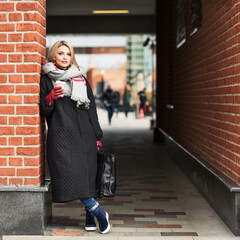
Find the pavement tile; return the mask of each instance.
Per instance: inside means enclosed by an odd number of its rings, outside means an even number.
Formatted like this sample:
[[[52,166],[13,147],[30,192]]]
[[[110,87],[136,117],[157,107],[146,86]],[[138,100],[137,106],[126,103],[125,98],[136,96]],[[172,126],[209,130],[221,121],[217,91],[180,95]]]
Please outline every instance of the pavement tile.
[[[161,200],[164,199],[177,199],[177,197],[165,196],[161,197],[151,197],[151,199]]]
[[[117,192],[115,196],[120,197],[130,197],[134,194],[130,193],[119,193],[118,191],[118,194]]]
[[[195,232],[161,232],[161,236],[177,236],[175,237],[180,236],[197,236],[199,235]]]
[[[124,225],[130,225],[135,226],[140,224],[140,225],[144,224],[149,225],[147,224],[153,225],[158,223],[155,221],[124,221]]]
[[[112,203],[127,204],[132,204],[135,202],[131,201],[117,200],[105,200],[103,201],[99,201],[101,204],[106,203],[111,204]]]
[[[119,237],[119,239],[117,240],[193,240],[193,238],[191,237],[186,237],[188,236],[182,237],[181,236],[176,238],[177,237],[171,237],[167,236],[169,237],[157,236],[149,236],[151,237],[143,236],[125,236],[123,237]]]
[[[121,227],[115,228],[112,226],[111,231],[110,233],[115,232],[125,232],[123,233],[128,232],[137,232],[137,228],[132,228],[134,227],[130,228],[126,228],[122,226],[124,225],[119,226]]]
[[[139,208],[135,208],[132,210],[139,212],[164,212],[164,210],[162,209],[147,209]]]
[[[131,218],[140,217],[144,218],[146,216],[142,214],[141,215],[139,214],[110,214],[114,217],[130,217]]]
[[[101,203],[101,206],[112,206],[110,205],[115,206],[123,206],[123,204],[121,203],[111,202],[113,203],[108,203],[104,202],[106,203]]]
[[[124,220],[133,221],[136,219],[133,217],[123,217],[125,216],[120,217],[112,216],[110,215],[109,219],[112,220]]]
[[[160,218],[165,219],[166,219],[167,222],[167,219],[171,218],[170,219],[176,218],[177,220],[177,216],[172,214],[171,215],[167,215],[165,214],[163,215],[145,215],[145,218],[153,218],[162,219]]]
[[[155,232],[159,233],[162,232],[172,232],[172,231],[171,227],[170,229],[168,228],[164,229],[154,228],[137,228],[136,232],[146,232],[150,233]]]
[[[155,182],[148,181],[146,182],[139,182],[139,184],[163,184],[163,182],[161,181],[155,181],[157,182],[153,181]]]
[[[57,223],[66,224],[74,225],[74,224],[78,225],[80,223],[85,223],[85,220],[83,219],[59,219],[55,222]]]
[[[160,216],[158,215],[163,215],[161,216],[166,215],[186,215],[186,213],[184,212],[172,212],[167,211],[163,212],[155,212],[155,215]]]
[[[180,225],[166,224],[147,224],[147,227],[150,228],[182,228],[182,226]]]
[[[52,236],[88,236],[88,233],[85,231],[80,231],[79,229],[79,231],[63,230],[53,230],[52,232]]]
[[[116,236],[114,237],[118,236],[116,237],[123,236],[126,234],[123,232],[116,232],[110,231],[107,235],[109,237],[111,237]],[[89,232],[89,236],[94,236],[98,238],[99,238],[99,235],[101,235],[99,232]],[[104,236],[106,236],[106,235],[102,235]]]
[[[155,202],[153,201],[158,202],[167,202],[170,200],[168,199],[142,199],[142,201],[147,202]]]
[[[159,232],[135,232],[137,233],[129,232],[131,233],[128,232],[123,235],[125,236],[159,236],[162,234]]]
[[[147,228],[147,225],[145,224],[137,223],[139,224],[129,225],[116,224],[112,224],[113,229],[114,228],[119,228],[117,227],[123,228],[121,227],[128,228]]]
[[[81,205],[73,204],[75,205],[71,204],[73,205],[55,205],[54,208],[79,208],[80,206]]]

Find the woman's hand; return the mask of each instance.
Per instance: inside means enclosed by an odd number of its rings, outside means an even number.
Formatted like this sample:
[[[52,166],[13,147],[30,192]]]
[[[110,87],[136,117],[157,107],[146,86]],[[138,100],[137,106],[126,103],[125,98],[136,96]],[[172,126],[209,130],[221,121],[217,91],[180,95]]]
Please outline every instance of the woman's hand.
[[[103,144],[102,143],[99,139],[97,142],[97,151],[99,151],[101,149]]]
[[[64,94],[64,91],[61,86],[57,87],[56,87],[52,89],[50,93],[46,96],[47,103],[50,105],[52,104],[55,99],[62,97],[61,95]]]

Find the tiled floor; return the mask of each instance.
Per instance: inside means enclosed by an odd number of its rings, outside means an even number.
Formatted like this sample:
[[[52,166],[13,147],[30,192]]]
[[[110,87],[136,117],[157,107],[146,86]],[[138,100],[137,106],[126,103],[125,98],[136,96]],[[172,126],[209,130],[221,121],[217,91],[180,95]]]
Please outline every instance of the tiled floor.
[[[113,198],[105,198],[99,200],[101,207],[110,213],[111,231],[106,235],[101,235],[98,231],[94,232],[84,232],[84,225],[85,214],[83,206],[77,201],[64,204],[53,204],[53,219],[51,223],[45,231],[45,236],[36,238],[30,237],[16,236],[17,239],[42,239],[47,240],[52,238],[65,240],[70,238],[73,239],[80,239],[95,240],[99,239],[124,240],[135,240],[175,239],[179,240],[198,239],[233,239],[240,238],[234,236],[222,221],[211,208],[195,188],[181,172],[165,152],[164,145],[152,143],[152,130],[149,129],[150,119],[136,119],[132,113],[127,120],[122,114],[113,119],[112,126],[108,126],[106,117],[106,113],[100,110],[99,116],[104,132],[104,152],[115,153],[117,161],[117,195]],[[16,238],[4,235],[3,240],[10,240]]]
[[[150,119],[135,119],[132,113],[127,120],[122,114],[113,119],[112,127],[106,124],[106,117],[104,112],[100,111],[100,117],[104,131],[104,150],[115,154],[117,161],[117,194],[115,198],[105,198],[99,200],[101,206],[109,212],[112,229],[108,236],[186,236],[200,236],[217,235],[233,236],[228,229],[216,215],[197,191],[180,172],[164,150],[164,146],[152,143],[152,132],[149,128],[150,123]],[[84,230],[84,223],[85,213],[82,206],[79,201],[76,201],[64,204],[54,204],[53,221],[46,231],[46,235],[60,235],[67,234],[95,236],[99,236],[99,231],[86,233]],[[207,219],[209,226],[214,225],[215,231],[210,227],[205,226],[210,232],[205,231],[203,227]],[[202,216],[202,223],[198,226]]]

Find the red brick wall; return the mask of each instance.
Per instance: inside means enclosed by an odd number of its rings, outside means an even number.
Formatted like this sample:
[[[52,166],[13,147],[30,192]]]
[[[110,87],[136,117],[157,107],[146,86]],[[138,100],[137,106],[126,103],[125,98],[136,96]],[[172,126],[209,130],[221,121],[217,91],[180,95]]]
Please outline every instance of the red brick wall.
[[[174,2],[170,3],[166,0],[165,3],[158,3],[158,10],[163,15],[159,16],[158,35],[158,59],[157,122],[158,126],[165,131],[184,147],[205,164],[209,164],[226,175],[233,180],[240,184],[240,170],[239,166],[240,160],[240,104],[240,87],[239,83],[240,71],[240,56],[239,52],[240,32],[240,20],[239,16],[240,8],[240,0],[234,0],[230,1],[224,0],[213,1],[203,0],[202,3],[203,12],[202,19],[202,28],[191,37],[189,33],[189,24],[187,26],[187,41],[177,50],[175,46],[175,9]],[[174,109],[170,109],[165,106],[168,104],[174,105]],[[190,11],[187,10],[188,23],[190,16]],[[168,24],[162,28],[161,23]]]
[[[41,68],[41,64],[45,61],[46,31],[46,4],[45,0],[26,1],[10,0],[8,1],[0,2],[0,86],[0,185],[39,185],[44,177],[43,171],[44,165],[44,126],[39,116],[39,84]]]
[[[87,73],[87,79],[89,82],[91,86],[92,90],[95,96],[97,89],[96,89],[97,87],[97,82],[101,82],[102,80],[101,69],[97,69],[94,68],[90,69]]]
[[[119,91],[123,94],[126,82],[126,74],[125,70],[115,70],[107,69],[105,70],[104,71],[104,80],[105,84],[110,84],[111,88],[115,91]],[[97,89],[97,83],[102,81],[102,77],[101,70],[103,69],[94,68],[92,69],[90,69],[87,73],[87,78],[92,88],[94,94],[96,94]]]

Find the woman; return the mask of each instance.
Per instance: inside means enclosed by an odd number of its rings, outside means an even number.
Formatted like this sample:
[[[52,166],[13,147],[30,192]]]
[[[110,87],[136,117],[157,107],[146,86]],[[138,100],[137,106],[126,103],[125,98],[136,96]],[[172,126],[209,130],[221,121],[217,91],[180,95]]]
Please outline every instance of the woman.
[[[94,216],[98,220],[100,233],[106,234],[110,229],[109,217],[108,213],[101,209],[96,199],[96,189],[95,185],[97,166],[97,149],[102,147],[101,139],[103,134],[99,124],[93,94],[90,85],[83,75],[83,72],[76,62],[73,47],[66,41],[59,41],[54,44],[50,50],[47,58],[48,62],[43,67],[43,74],[40,83],[40,115],[46,118],[48,126],[47,147],[47,158],[51,177],[53,202],[65,202],[79,199],[85,205],[86,213],[86,219],[85,230],[96,230],[96,226]],[[55,87],[56,81],[66,82],[64,91],[61,87]]]

